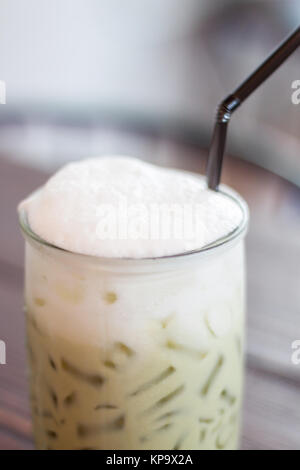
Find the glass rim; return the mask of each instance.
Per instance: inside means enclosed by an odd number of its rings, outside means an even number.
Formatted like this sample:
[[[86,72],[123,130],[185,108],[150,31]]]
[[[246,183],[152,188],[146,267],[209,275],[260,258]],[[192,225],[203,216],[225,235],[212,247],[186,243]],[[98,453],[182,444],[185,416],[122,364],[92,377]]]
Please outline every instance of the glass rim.
[[[109,257],[86,254],[65,249],[49,242],[42,238],[32,230],[28,222],[26,210],[21,208],[18,211],[19,224],[25,237],[27,236],[28,238],[42,246],[70,255],[84,258],[88,260],[96,260],[103,263],[110,263],[121,264],[127,262],[135,263],[150,262],[170,261],[174,259],[188,259],[193,258],[197,255],[203,255],[213,252],[217,249],[228,245],[240,238],[246,233],[249,219],[249,212],[247,203],[238,193],[227,186],[223,185],[219,191],[221,194],[233,200],[239,207],[242,213],[242,219],[239,225],[231,232],[211,243],[206,245],[199,249],[195,249],[188,251],[173,254],[154,257],[142,257],[138,258],[130,257]]]

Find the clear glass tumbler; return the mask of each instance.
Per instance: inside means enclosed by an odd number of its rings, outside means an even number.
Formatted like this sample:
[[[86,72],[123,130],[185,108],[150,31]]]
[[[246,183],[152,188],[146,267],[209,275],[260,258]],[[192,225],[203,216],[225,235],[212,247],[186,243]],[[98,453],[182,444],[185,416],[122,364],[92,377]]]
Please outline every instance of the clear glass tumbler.
[[[244,296],[244,238],[248,222],[247,206],[239,196],[230,191],[223,195],[233,198],[243,211],[243,222],[230,235],[199,251],[173,256],[150,259],[106,259],[72,253],[48,244],[31,231],[24,212],[20,213],[20,222],[26,241],[26,261],[25,286],[28,354],[30,369],[30,392],[36,447],[40,449],[165,449],[237,449],[238,442],[243,376]]]

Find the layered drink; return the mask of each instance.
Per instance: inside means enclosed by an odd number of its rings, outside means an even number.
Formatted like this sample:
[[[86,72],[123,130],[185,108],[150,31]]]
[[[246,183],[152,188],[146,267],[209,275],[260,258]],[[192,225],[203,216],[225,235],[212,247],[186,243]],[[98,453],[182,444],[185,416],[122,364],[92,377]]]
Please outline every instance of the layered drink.
[[[238,444],[243,376],[244,299],[244,258],[243,241],[248,217],[246,204],[237,194],[225,187],[217,193],[207,189],[203,178],[196,175],[156,167],[131,158],[103,157],[67,165],[19,206],[20,221],[26,240],[25,297],[30,375],[30,393],[35,441],[37,449],[166,449],[236,449]]]

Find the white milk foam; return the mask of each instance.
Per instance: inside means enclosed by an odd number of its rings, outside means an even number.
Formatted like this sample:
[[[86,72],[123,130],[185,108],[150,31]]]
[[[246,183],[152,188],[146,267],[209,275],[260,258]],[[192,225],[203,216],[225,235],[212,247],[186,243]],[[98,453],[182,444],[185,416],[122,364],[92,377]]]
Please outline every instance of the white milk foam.
[[[166,256],[201,248],[232,232],[242,221],[242,211],[236,202],[221,194],[207,189],[205,178],[187,173],[155,166],[134,158],[117,156],[108,156],[88,159],[66,165],[53,176],[49,180],[39,191],[20,204],[26,211],[31,229],[41,237],[50,243],[73,252],[104,257],[125,258],[138,258]]]

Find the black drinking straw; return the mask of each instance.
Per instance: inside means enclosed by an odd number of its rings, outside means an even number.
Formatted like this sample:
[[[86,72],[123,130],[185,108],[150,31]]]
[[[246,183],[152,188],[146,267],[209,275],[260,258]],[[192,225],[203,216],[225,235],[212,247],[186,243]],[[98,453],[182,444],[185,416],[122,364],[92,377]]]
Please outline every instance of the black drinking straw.
[[[250,94],[254,91],[290,56],[300,44],[300,26],[292,34],[288,36],[276,50],[248,77],[235,91],[222,101],[218,108],[216,120],[210,147],[207,168],[207,179],[208,187],[213,190],[218,190],[221,175],[222,165],[226,141],[227,128],[231,115]]]

